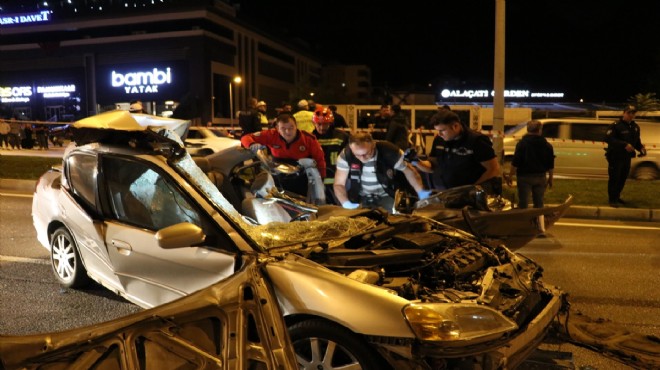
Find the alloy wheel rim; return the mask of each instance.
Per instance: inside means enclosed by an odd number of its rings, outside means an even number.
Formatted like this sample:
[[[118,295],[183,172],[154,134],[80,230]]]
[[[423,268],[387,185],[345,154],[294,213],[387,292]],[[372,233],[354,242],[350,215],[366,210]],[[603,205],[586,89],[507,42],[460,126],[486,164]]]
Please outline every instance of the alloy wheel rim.
[[[301,369],[310,370],[329,370],[336,369],[359,370],[363,368],[353,354],[344,347],[333,341],[320,338],[308,338],[299,340],[294,343],[294,348],[304,350],[306,355],[304,358],[296,349],[296,356]]]
[[[64,235],[58,235],[55,242],[53,245],[52,257],[55,270],[59,277],[64,280],[70,280],[75,269],[75,254],[72,245]]]

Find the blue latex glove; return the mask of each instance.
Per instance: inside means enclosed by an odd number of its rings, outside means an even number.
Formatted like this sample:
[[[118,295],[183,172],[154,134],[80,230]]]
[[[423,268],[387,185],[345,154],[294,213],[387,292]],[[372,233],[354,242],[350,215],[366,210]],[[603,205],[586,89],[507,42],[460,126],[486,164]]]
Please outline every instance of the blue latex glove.
[[[260,149],[265,148],[265,147],[258,143],[252,143],[249,148],[253,153],[257,153]]]
[[[418,197],[420,200],[425,199],[427,199],[431,194],[432,193],[431,190],[421,190],[417,192]]]
[[[351,201],[346,200],[348,201],[346,201],[342,203],[342,207],[346,209],[356,209],[360,207],[360,204],[351,202]]]

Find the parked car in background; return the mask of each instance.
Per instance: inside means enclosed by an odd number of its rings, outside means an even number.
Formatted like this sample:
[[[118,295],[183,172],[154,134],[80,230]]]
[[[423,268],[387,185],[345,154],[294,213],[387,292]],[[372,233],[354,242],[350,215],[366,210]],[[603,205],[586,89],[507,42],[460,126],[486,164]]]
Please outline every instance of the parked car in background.
[[[263,263],[267,283],[273,286],[300,368],[420,369],[469,367],[488,368],[515,368],[539,345],[566,301],[564,292],[542,280],[542,268],[532,260],[503,246],[486,245],[470,234],[428,218],[414,215],[392,215],[377,209],[347,210],[337,206],[322,206],[304,211],[314,217],[292,218],[290,222],[256,223],[222,195],[218,182],[229,181],[218,175],[213,182],[183,147],[180,136],[186,122],[156,117],[141,118],[124,111],[111,111],[73,123],[74,144],[66,149],[61,169],[49,171],[39,179],[33,199],[33,221],[39,242],[50,252],[53,273],[63,287],[78,288],[93,280],[145,309],[172,302],[239,273],[254,258]],[[252,156],[250,150],[238,148],[228,154]],[[243,298],[253,298],[251,291],[243,290]],[[266,198],[263,206],[276,206]]]
[[[215,127],[192,126],[189,129],[184,142],[189,153],[194,156],[205,156],[210,154],[224,151],[231,148],[240,147],[240,141],[229,136],[225,130]]]
[[[608,166],[605,156],[606,142],[604,142],[607,129],[614,120],[606,119],[562,118],[553,118],[549,119],[539,119],[543,124],[542,135],[553,145],[555,154],[555,165],[554,174],[558,176],[594,178],[608,178],[607,170]],[[660,179],[660,122],[635,120],[640,126],[642,143],[646,145],[647,155],[641,158],[637,157],[632,160],[630,177],[641,180],[653,180]],[[526,132],[526,123],[522,123],[505,132],[504,143],[504,151],[505,167],[509,166],[517,143]],[[509,173],[507,168],[504,173]]]

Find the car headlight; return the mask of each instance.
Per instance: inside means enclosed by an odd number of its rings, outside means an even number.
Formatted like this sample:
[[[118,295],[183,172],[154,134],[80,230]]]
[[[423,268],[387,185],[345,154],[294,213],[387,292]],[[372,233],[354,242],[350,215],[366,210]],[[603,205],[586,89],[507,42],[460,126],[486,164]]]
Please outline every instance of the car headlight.
[[[510,331],[516,330],[518,325],[497,311],[489,307],[470,304],[435,303],[425,303],[421,304],[410,304],[403,309],[403,313],[410,326],[418,338],[423,341],[427,341],[463,343],[467,341],[474,342],[481,342],[495,339]]]

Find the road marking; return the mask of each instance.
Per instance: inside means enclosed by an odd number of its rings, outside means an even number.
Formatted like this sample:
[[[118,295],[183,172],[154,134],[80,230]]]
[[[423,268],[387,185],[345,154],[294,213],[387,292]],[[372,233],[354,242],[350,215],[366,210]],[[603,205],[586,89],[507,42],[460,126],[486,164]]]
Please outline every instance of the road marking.
[[[525,256],[542,255],[574,257],[608,257],[617,256],[620,258],[648,259],[653,258],[657,258],[659,254],[653,253],[642,253],[620,252],[576,252],[553,250],[532,249],[535,247],[531,245],[527,245],[523,248],[529,248],[527,249],[522,248],[515,251]],[[547,246],[538,246],[544,248]]]
[[[573,223],[557,222],[553,225],[566,226],[586,227],[601,228],[626,229],[639,230],[660,230],[660,227],[642,226],[618,225],[601,225],[597,224],[577,223]]]
[[[7,262],[12,262],[31,263],[47,265],[51,263],[48,259],[28,258],[24,257],[6,256],[0,255],[0,261]]]

